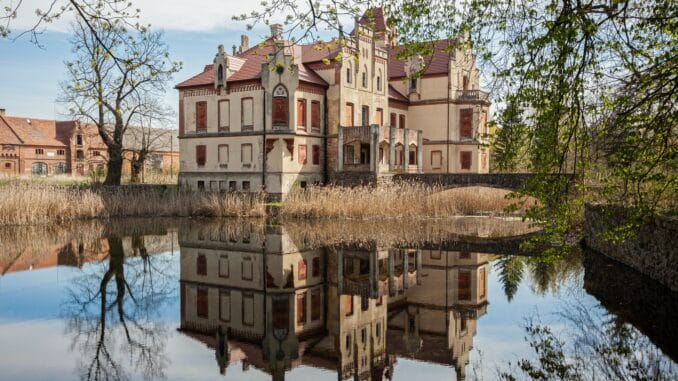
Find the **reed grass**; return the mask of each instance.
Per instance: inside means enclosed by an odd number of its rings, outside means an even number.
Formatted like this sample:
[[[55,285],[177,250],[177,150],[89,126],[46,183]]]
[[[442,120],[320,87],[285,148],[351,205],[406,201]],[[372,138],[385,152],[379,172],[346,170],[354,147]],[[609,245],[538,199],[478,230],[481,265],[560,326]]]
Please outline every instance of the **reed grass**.
[[[468,187],[445,190],[439,187],[432,187],[419,184],[403,183],[377,187],[359,187],[355,188],[333,187],[317,187],[306,190],[294,190],[281,205],[280,215],[284,218],[356,218],[361,219],[384,218],[445,218],[462,215],[522,215],[527,207],[535,203],[535,199],[528,198],[514,199],[507,197],[511,192],[507,190],[479,187]]]
[[[0,225],[23,225],[61,222],[84,219],[120,217],[168,217],[172,216],[183,217],[193,216],[208,217],[263,217],[265,212],[263,194],[223,194],[185,191],[175,186],[168,187],[140,186],[100,187],[67,187],[52,185],[17,182],[0,186]]]

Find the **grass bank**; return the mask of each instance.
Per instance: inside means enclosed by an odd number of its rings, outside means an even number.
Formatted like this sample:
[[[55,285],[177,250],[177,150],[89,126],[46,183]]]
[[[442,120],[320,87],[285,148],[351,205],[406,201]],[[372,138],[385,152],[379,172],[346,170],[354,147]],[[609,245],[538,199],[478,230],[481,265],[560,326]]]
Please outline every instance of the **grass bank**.
[[[17,181],[0,183],[0,225],[21,225],[55,223],[84,219],[126,217],[265,217],[266,206],[263,194],[214,193],[185,191],[175,186],[131,185],[112,187],[73,185],[69,186],[38,182]],[[332,187],[316,187],[306,190],[294,190],[283,203],[276,204],[281,219],[404,219],[446,218],[463,215],[521,215],[534,200],[518,200],[506,198],[510,191],[489,188],[473,187],[445,190],[438,188],[412,184],[401,184],[377,188],[367,187],[352,188]],[[518,205],[512,212],[506,211],[513,205]]]

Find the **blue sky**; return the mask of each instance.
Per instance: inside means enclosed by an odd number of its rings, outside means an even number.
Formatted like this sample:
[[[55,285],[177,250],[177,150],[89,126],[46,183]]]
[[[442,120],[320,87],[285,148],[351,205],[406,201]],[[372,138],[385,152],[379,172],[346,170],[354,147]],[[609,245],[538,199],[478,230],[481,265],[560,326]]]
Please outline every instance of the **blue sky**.
[[[183,61],[183,69],[175,75],[166,95],[166,102],[176,110],[178,105],[178,95],[173,85],[201,71],[205,64],[210,64],[219,44],[224,44],[229,52],[231,45],[240,45],[240,34],[247,33],[250,37],[250,45],[256,43],[265,32],[263,29],[247,32],[244,23],[232,21],[230,16],[250,10],[257,6],[258,2],[236,1],[201,0],[199,8],[195,2],[176,0],[155,1],[151,0],[137,0],[134,4],[142,10],[142,22],[150,23],[154,29],[164,31],[172,60]],[[46,26],[45,32],[39,37],[40,47],[32,44],[27,35],[17,40],[0,39],[0,108],[5,108],[8,115],[52,119],[64,119],[66,108],[55,101],[60,93],[59,83],[67,78],[64,63],[72,57],[69,41],[69,23],[72,19],[65,19]],[[34,10],[45,2],[37,0],[26,0],[13,24],[14,30],[18,31],[34,22]]]

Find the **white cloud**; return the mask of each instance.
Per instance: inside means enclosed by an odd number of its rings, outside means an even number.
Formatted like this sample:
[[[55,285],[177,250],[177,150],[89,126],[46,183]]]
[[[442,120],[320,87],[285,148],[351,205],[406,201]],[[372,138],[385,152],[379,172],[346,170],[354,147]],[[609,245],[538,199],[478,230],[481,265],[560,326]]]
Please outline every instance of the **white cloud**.
[[[141,9],[141,23],[151,23],[153,27],[168,30],[193,31],[197,32],[224,29],[242,30],[246,26],[241,22],[232,21],[232,16],[250,12],[260,6],[257,2],[237,0],[200,0],[196,1],[176,0],[133,0],[134,7]],[[17,18],[11,21],[11,29],[18,31],[33,27],[37,20],[36,9],[45,10],[51,5],[51,0],[24,0],[17,14]],[[74,14],[70,13],[63,18],[42,26],[48,31],[68,32],[69,28],[69,23],[74,20]],[[0,0],[0,6],[15,5],[17,0],[4,1]],[[64,0],[57,0],[55,8],[68,2]]]

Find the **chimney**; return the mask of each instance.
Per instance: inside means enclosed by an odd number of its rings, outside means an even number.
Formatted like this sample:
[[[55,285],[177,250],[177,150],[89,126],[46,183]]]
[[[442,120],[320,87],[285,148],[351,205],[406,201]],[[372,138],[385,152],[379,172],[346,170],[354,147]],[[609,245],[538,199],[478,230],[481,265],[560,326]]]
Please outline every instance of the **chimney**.
[[[6,109],[4,108],[0,108],[0,115],[3,115],[4,116],[6,112]]]
[[[237,49],[236,45],[233,45],[232,48],[232,54],[234,57],[237,53]]]
[[[271,37],[275,40],[281,40],[282,38],[282,25],[280,24],[272,24],[270,25],[271,33]]]
[[[247,35],[241,35],[241,41],[240,48],[240,52],[243,52],[249,49],[249,40]]]

